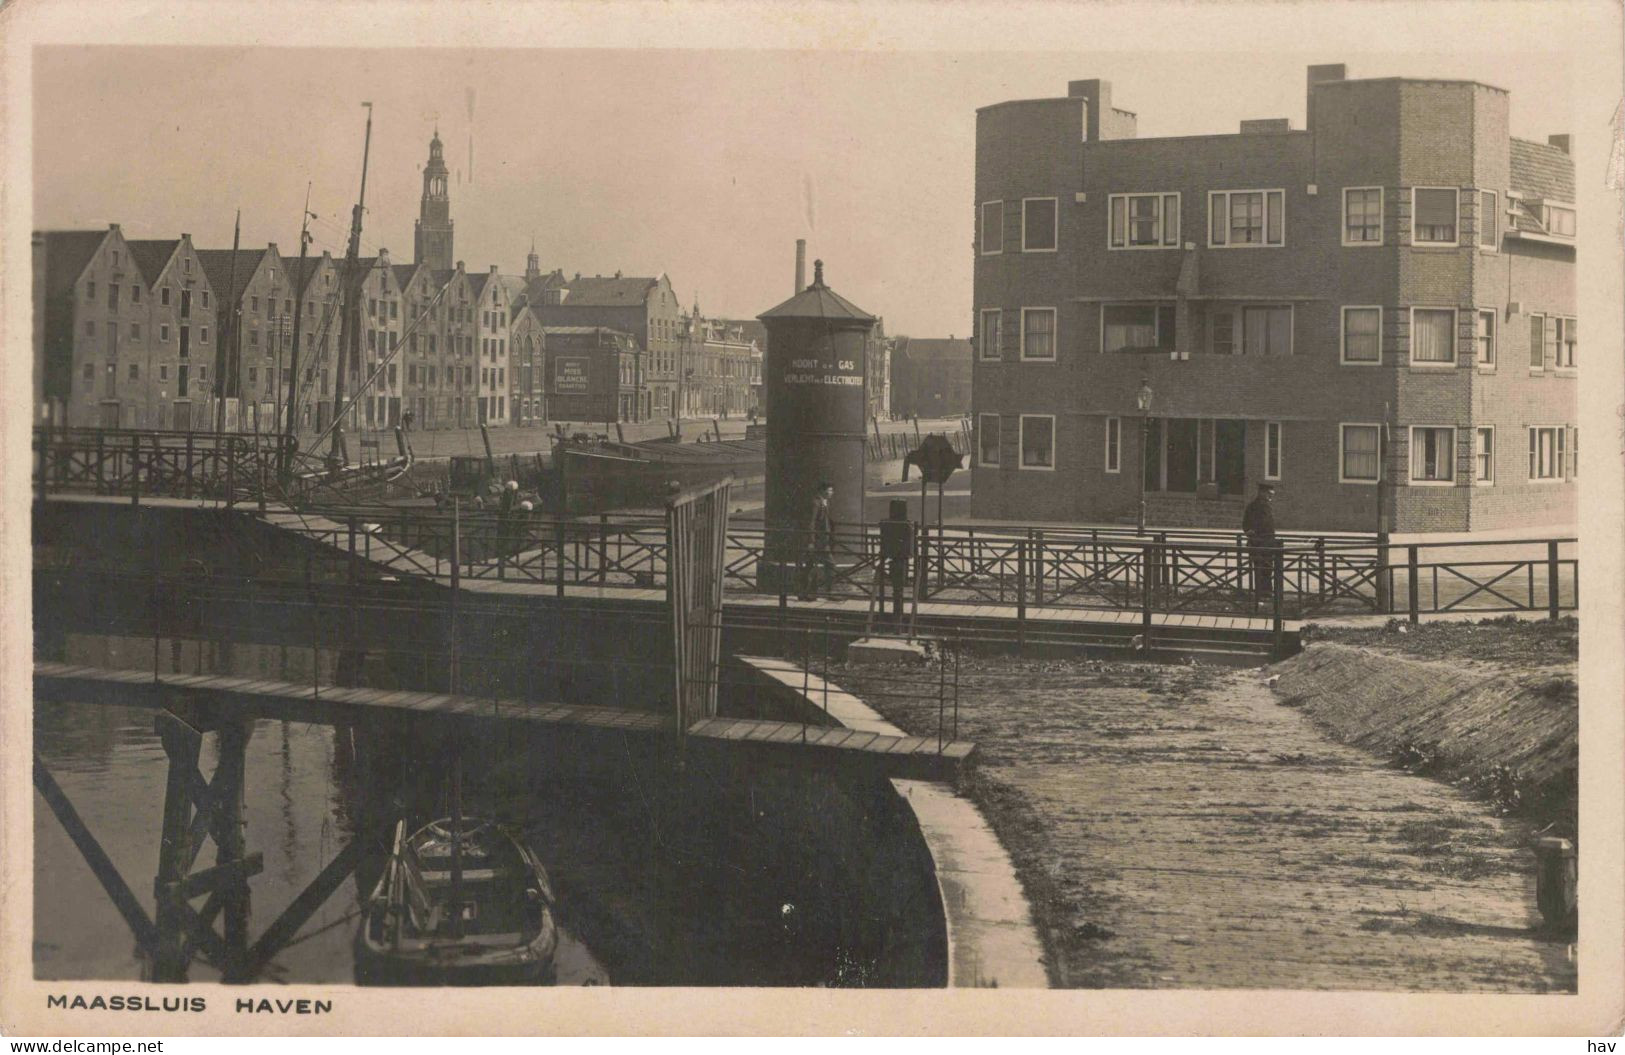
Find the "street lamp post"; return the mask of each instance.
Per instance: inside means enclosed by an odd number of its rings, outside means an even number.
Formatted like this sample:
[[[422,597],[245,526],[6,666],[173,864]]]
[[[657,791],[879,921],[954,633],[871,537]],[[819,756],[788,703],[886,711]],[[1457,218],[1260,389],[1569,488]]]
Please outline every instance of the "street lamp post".
[[[1147,379],[1142,376],[1140,386],[1136,395],[1136,402],[1141,418],[1141,442],[1140,446],[1142,463],[1139,473],[1139,496],[1137,526],[1137,533],[1143,535],[1146,528],[1146,513],[1145,480],[1149,453],[1148,449],[1149,433],[1149,412],[1152,400],[1153,392]]]

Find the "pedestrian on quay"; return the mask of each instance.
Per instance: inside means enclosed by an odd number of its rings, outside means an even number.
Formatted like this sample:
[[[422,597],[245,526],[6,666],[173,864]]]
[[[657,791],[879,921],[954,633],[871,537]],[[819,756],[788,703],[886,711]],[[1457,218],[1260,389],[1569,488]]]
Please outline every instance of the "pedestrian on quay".
[[[880,562],[877,566],[877,591],[880,609],[884,611],[884,582],[890,580],[895,623],[901,629],[904,621],[904,591],[908,581],[910,561],[914,554],[914,528],[908,518],[906,500],[894,499],[889,502],[889,516],[880,522]]]
[[[801,563],[802,591],[799,598],[804,601],[817,600],[814,565],[822,565],[826,594],[834,591],[833,526],[830,510],[830,500],[834,492],[833,485],[826,481],[820,481],[814,495],[805,536],[805,545]]]
[[[1241,529],[1248,540],[1249,554],[1255,600],[1266,600],[1272,599],[1275,579],[1279,574],[1276,531],[1272,504],[1275,490],[1274,484],[1262,481],[1258,486],[1256,497],[1245,507]]]

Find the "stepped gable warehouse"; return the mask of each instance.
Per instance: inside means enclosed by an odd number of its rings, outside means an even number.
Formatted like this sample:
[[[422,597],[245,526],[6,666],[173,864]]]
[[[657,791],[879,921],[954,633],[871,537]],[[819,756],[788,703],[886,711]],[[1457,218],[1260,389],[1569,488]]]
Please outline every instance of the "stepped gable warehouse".
[[[1351,80],[1334,64],[1308,68],[1307,130],[1292,130],[1285,120],[1242,121],[1239,133],[1136,140],[1136,115],[1113,107],[1109,82],[1074,80],[1064,98],[1011,101],[983,108],[977,114],[974,410],[977,433],[973,505],[975,516],[1107,520],[1133,517],[1143,474],[1151,524],[1236,527],[1247,493],[1261,480],[1278,481],[1277,518],[1282,527],[1371,531],[1377,527],[1379,474],[1384,527],[1399,532],[1569,525],[1575,521],[1577,330],[1575,311],[1573,168],[1567,135],[1542,144],[1509,137],[1507,92],[1475,82],[1392,78]],[[1143,378],[1152,398],[1143,425],[1138,403]]]

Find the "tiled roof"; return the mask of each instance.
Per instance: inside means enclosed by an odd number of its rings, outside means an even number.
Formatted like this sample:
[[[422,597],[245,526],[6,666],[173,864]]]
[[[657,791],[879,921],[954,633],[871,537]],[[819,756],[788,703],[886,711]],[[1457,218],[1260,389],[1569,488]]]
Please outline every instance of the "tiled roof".
[[[637,306],[645,303],[649,290],[657,285],[658,279],[645,277],[594,277],[575,278],[565,284],[569,292],[563,303],[570,305],[605,307]]]
[[[236,250],[236,262],[233,282],[232,250],[195,250],[212,289],[223,300],[235,290],[235,296],[241,298],[248,282],[260,265],[262,258],[271,250],[262,248]]]
[[[173,256],[181,242],[177,239],[135,240],[126,239],[126,243],[131,255],[149,286],[155,283]]]
[[[1512,189],[1539,198],[1573,203],[1575,192],[1574,167],[1572,157],[1559,148],[1512,137],[1510,141],[1510,173]]]
[[[46,296],[52,298],[70,290],[110,233],[108,228],[97,230],[41,231],[45,241],[46,255]]]

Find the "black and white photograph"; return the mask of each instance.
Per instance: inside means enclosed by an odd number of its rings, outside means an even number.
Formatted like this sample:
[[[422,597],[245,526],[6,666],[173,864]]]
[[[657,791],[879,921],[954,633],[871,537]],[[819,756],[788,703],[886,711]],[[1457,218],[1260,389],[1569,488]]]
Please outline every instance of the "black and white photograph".
[[[11,1035],[377,1033],[1606,1033],[1621,1008],[1621,451],[1625,113],[1619,4],[561,4],[111,5],[63,0],[1,9],[5,156],[5,870],[0,1028]],[[634,1022],[593,993],[629,991]]]

